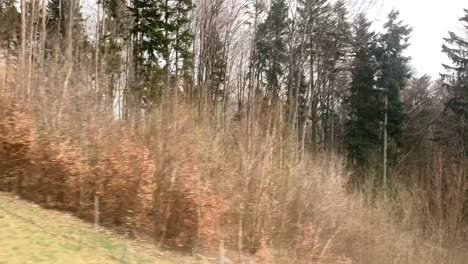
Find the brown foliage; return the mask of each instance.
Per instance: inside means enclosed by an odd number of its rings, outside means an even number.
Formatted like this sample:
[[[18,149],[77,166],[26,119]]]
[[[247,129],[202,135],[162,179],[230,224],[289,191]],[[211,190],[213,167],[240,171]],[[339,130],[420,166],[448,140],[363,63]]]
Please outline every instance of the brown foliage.
[[[34,139],[34,131],[31,126],[30,121],[18,105],[7,99],[2,98],[0,102],[0,170],[3,172],[0,176],[0,190],[21,192],[22,182],[26,174],[25,168],[31,164],[27,157],[31,150],[30,148],[31,143]]]
[[[448,249],[420,234],[434,232],[436,225],[448,219],[424,220],[420,217],[434,215],[433,209],[423,196],[405,192],[391,204],[374,201],[376,209],[369,209],[361,196],[348,194],[344,187],[347,175],[340,160],[327,154],[317,158],[305,154],[299,159],[293,138],[288,136],[277,108],[268,106],[257,110],[262,117],[249,123],[243,119],[220,126],[202,118],[190,106],[174,103],[170,97],[154,112],[148,112],[143,119],[136,114],[129,120],[115,120],[111,113],[99,113],[87,103],[87,98],[78,96],[72,104],[64,104],[62,119],[56,120],[54,112],[38,112],[22,109],[11,103],[0,104],[0,143],[0,189],[15,192],[19,195],[47,207],[71,211],[81,218],[92,221],[94,217],[94,198],[99,196],[101,224],[128,233],[135,237],[152,239],[160,245],[187,251],[214,252],[222,238],[225,242],[228,257],[235,260],[242,259],[260,263],[436,263],[449,255],[457,256],[452,263],[463,263],[464,256]],[[459,169],[441,160],[435,160],[436,167],[445,168],[434,176],[434,181]],[[443,202],[460,201],[459,197],[445,196]],[[37,107],[50,104],[42,102]],[[55,97],[43,99],[54,101]]]
[[[216,212],[219,200],[213,191],[209,182],[200,183],[200,173],[196,168],[193,151],[188,146],[184,152],[179,152],[183,144],[176,144],[167,150],[163,166],[157,166],[156,153],[151,153],[149,148],[142,143],[123,126],[96,127],[96,123],[89,127],[94,133],[87,137],[89,145],[79,145],[76,135],[66,131],[62,134],[43,131],[36,133],[35,126],[24,112],[14,105],[3,104],[0,109],[4,118],[0,125],[1,146],[0,151],[2,173],[0,184],[2,190],[15,192],[26,199],[37,202],[47,207],[70,211],[85,219],[92,220],[94,216],[94,197],[99,195],[101,224],[118,228],[137,236],[150,236],[165,245],[186,250],[190,249],[197,243],[201,246],[207,243],[217,245],[216,230],[219,213]]]

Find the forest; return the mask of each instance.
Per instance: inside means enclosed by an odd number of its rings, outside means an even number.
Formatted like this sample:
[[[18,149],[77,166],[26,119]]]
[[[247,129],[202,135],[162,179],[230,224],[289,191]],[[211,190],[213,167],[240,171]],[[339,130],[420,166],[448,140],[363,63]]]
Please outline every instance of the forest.
[[[468,263],[468,193],[467,156],[468,126],[464,123],[468,108],[468,8],[458,22],[461,31],[446,32],[440,52],[445,54],[444,71],[436,78],[415,73],[407,50],[411,42],[412,30],[396,8],[387,14],[380,29],[367,11],[380,0],[99,0],[86,4],[84,0],[0,0],[0,189],[47,208],[70,212],[79,218],[158,246],[191,254],[216,255],[221,244],[230,263],[364,263],[459,264]]]

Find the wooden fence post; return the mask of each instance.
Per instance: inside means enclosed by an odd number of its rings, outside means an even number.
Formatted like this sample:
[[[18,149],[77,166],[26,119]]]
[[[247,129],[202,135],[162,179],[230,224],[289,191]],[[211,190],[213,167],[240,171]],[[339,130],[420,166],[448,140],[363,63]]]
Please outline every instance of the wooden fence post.
[[[100,203],[99,198],[99,193],[97,193],[95,194],[94,205],[95,213],[95,217],[94,221],[95,229],[98,229],[100,220],[99,217],[100,211],[99,207]]]
[[[219,251],[219,264],[225,264],[225,259],[224,244],[224,240],[220,240]]]

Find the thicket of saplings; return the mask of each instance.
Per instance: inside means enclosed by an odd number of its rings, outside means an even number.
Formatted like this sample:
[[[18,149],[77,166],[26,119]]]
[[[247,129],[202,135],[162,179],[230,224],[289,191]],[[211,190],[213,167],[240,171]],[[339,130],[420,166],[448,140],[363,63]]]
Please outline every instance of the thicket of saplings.
[[[228,257],[238,261],[256,261],[266,263],[283,263],[287,260],[296,263],[462,263],[468,259],[462,247],[463,239],[455,239],[462,227],[450,210],[458,204],[437,207],[432,201],[456,201],[457,198],[431,197],[448,194],[430,191],[435,187],[450,191],[450,181],[442,186],[429,186],[427,190],[400,189],[384,202],[380,197],[371,195],[375,188],[364,189],[362,195],[347,191],[348,173],[338,155],[322,157],[310,153],[299,159],[289,129],[282,120],[281,107],[258,104],[256,112],[250,120],[239,118],[219,119],[228,121],[215,123],[205,118],[204,111],[185,102],[183,94],[176,92],[168,93],[155,108],[120,121],[111,110],[99,105],[92,83],[86,76],[87,65],[74,66],[73,77],[67,76],[67,65],[49,63],[43,68],[33,68],[30,95],[25,90],[27,76],[20,70],[5,69],[13,76],[3,83],[0,108],[0,170],[0,188],[47,207],[69,211],[81,218],[94,222],[96,197],[99,197],[100,224],[128,234],[135,238],[152,240],[159,245],[198,253],[215,254],[220,240],[224,241]],[[446,171],[434,171],[434,178],[457,177]],[[432,208],[444,208],[442,219]],[[435,165],[443,167],[444,158],[440,156]]]

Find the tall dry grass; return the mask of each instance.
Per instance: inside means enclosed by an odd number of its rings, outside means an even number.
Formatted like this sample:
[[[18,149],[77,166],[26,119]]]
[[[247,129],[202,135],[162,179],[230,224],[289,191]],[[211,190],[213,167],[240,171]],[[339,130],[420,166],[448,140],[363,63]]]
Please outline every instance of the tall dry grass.
[[[447,228],[423,219],[432,215],[421,211],[430,208],[424,195],[402,188],[389,202],[375,197],[368,201],[370,190],[359,194],[347,191],[348,173],[343,160],[331,154],[300,156],[295,147],[295,141],[283,119],[281,106],[266,105],[259,102],[250,118],[212,118],[185,101],[180,93],[167,94],[157,108],[142,110],[135,106],[128,106],[131,113],[126,120],[119,120],[110,105],[97,100],[92,80],[87,75],[86,66],[76,67],[72,77],[59,65],[50,64],[46,70],[32,76],[33,94],[25,96],[21,73],[15,82],[3,82],[0,109],[0,187],[47,207],[70,211],[84,219],[93,221],[95,197],[99,197],[101,224],[129,234],[137,239],[149,239],[160,245],[205,254],[216,254],[219,241],[225,241],[227,257],[235,263],[448,263],[466,263],[468,259],[461,241],[429,234]]]

